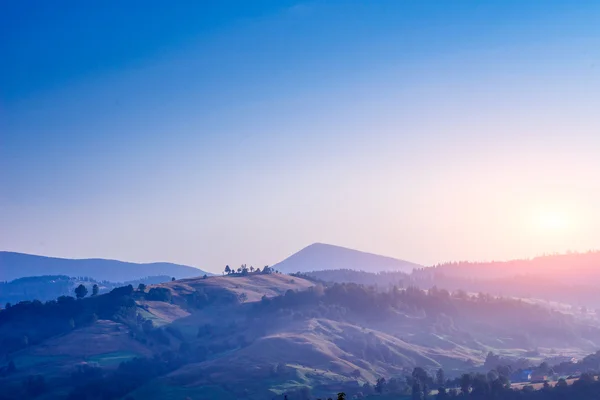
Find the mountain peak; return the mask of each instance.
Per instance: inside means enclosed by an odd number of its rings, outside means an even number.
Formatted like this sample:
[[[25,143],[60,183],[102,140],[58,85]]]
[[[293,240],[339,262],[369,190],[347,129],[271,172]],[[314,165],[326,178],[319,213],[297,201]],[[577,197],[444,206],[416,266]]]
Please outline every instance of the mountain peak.
[[[296,272],[306,272],[323,270],[344,269],[360,270],[370,272],[395,271],[410,272],[415,268],[421,267],[420,265],[407,261],[348,248],[336,245],[317,242],[304,248],[282,261],[272,267],[283,272],[291,273]]]

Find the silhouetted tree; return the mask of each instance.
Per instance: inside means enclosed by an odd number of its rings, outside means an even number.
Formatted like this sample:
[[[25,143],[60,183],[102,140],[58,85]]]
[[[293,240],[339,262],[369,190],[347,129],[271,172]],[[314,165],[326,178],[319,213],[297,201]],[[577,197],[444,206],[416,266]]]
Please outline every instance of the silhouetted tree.
[[[146,288],[146,285],[144,283],[140,283],[138,286],[137,290],[141,292],[145,292]]]
[[[171,294],[170,290],[164,287],[153,287],[145,294],[145,298],[148,300],[153,300],[157,301],[170,302],[172,298],[172,294]]]
[[[75,292],[77,299],[81,299],[85,297],[88,293],[88,291],[86,287],[82,284],[80,284],[75,290]]]
[[[460,378],[460,387],[462,392],[465,396],[469,394],[472,383],[473,382],[472,377],[470,374],[463,374]]]
[[[533,386],[531,385],[526,385],[522,388],[522,392],[524,393],[528,393],[529,394],[534,392],[535,390]]]
[[[512,367],[509,365],[500,365],[496,367],[496,370],[500,376],[508,378],[511,374],[512,372]]]
[[[582,373],[578,381],[580,383],[591,383],[595,382],[595,378],[593,374],[588,372],[583,372],[585,373]]]
[[[175,277],[172,277],[171,281],[175,281],[176,280]]]
[[[96,284],[94,284],[92,288],[92,296],[97,296],[99,292],[99,286]]]
[[[423,400],[425,396],[422,386],[420,381],[416,380],[415,379],[412,386],[411,399],[414,400]]]
[[[412,373],[412,377],[415,381],[419,383],[420,388],[423,393],[424,397],[428,394],[428,390],[427,385],[429,377],[424,369],[420,367],[415,367]]]
[[[240,302],[240,303],[244,303],[247,299],[248,298],[246,294],[246,293],[242,292],[244,293],[241,293],[238,297],[238,298]]]
[[[445,377],[444,370],[441,368],[437,370],[436,375],[436,383],[441,387],[443,387],[445,384]]]
[[[381,377],[382,378],[377,379],[376,384],[374,389],[377,393],[381,394],[384,393],[385,390],[386,382],[385,378]]]
[[[225,270],[224,270],[226,274],[230,275],[229,274],[231,273],[231,269],[228,264],[227,266],[226,264]]]
[[[489,398],[490,392],[490,387],[486,375],[482,374],[477,374],[473,377],[472,386],[473,389],[472,392],[473,397],[478,398],[485,398],[485,399]]]

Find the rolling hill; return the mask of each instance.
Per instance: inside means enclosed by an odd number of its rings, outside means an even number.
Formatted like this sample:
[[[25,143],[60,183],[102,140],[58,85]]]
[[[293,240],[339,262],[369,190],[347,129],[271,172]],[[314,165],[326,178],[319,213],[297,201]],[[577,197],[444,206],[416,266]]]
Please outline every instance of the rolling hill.
[[[319,243],[314,243],[287,258],[273,266],[274,269],[284,272],[289,273],[344,269],[357,270],[371,272],[394,271],[399,271],[409,273],[414,269],[423,267],[417,264],[403,260],[393,258],[327,244]]]
[[[49,257],[19,253],[1,251],[0,256],[0,281],[9,281],[24,277],[50,275],[83,276],[90,277],[97,280],[104,280],[112,282],[120,282],[131,281],[150,276],[167,275],[177,278],[185,278],[207,274],[206,272],[193,267],[163,262],[151,263],[135,263],[104,259],[69,259]]]
[[[40,375],[46,380],[44,399],[74,398],[138,399],[142,398],[247,399],[302,398],[291,394],[308,390],[322,398],[341,391],[356,393],[382,377],[410,375],[414,367],[420,366],[432,374],[441,367],[451,376],[483,366],[489,350],[520,364],[532,352],[536,366],[545,357],[562,353],[587,354],[600,346],[598,321],[581,319],[515,300],[448,292],[441,290],[422,291],[414,288],[381,290],[352,283],[323,285],[301,277],[275,273],[254,272],[246,275],[239,274],[183,279],[135,289],[131,286],[115,289],[108,293],[78,300],[64,297],[52,302],[23,302],[0,311],[0,386],[15,396],[22,395],[27,377]],[[12,361],[17,369],[9,373],[7,365]],[[98,397],[85,397],[92,392]]]

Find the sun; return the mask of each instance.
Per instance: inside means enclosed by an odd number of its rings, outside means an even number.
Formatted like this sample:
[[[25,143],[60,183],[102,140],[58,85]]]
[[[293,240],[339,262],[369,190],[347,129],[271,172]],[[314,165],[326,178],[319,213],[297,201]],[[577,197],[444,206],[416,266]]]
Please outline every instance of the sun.
[[[545,209],[543,210],[539,210],[536,216],[535,223],[537,229],[545,233],[557,233],[564,232],[568,228],[570,221],[567,214],[557,210],[553,210]]]

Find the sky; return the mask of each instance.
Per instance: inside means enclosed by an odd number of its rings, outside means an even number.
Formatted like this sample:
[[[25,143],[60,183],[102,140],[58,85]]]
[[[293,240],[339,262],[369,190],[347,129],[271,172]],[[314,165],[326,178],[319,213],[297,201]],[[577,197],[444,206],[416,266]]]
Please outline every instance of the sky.
[[[426,265],[455,260],[503,260],[571,250],[600,249],[600,3],[596,1],[284,1],[99,1],[2,1],[0,13],[0,250],[73,258],[102,257],[138,262],[169,261],[220,272],[225,264],[272,265],[313,242],[329,243],[404,259]]]

